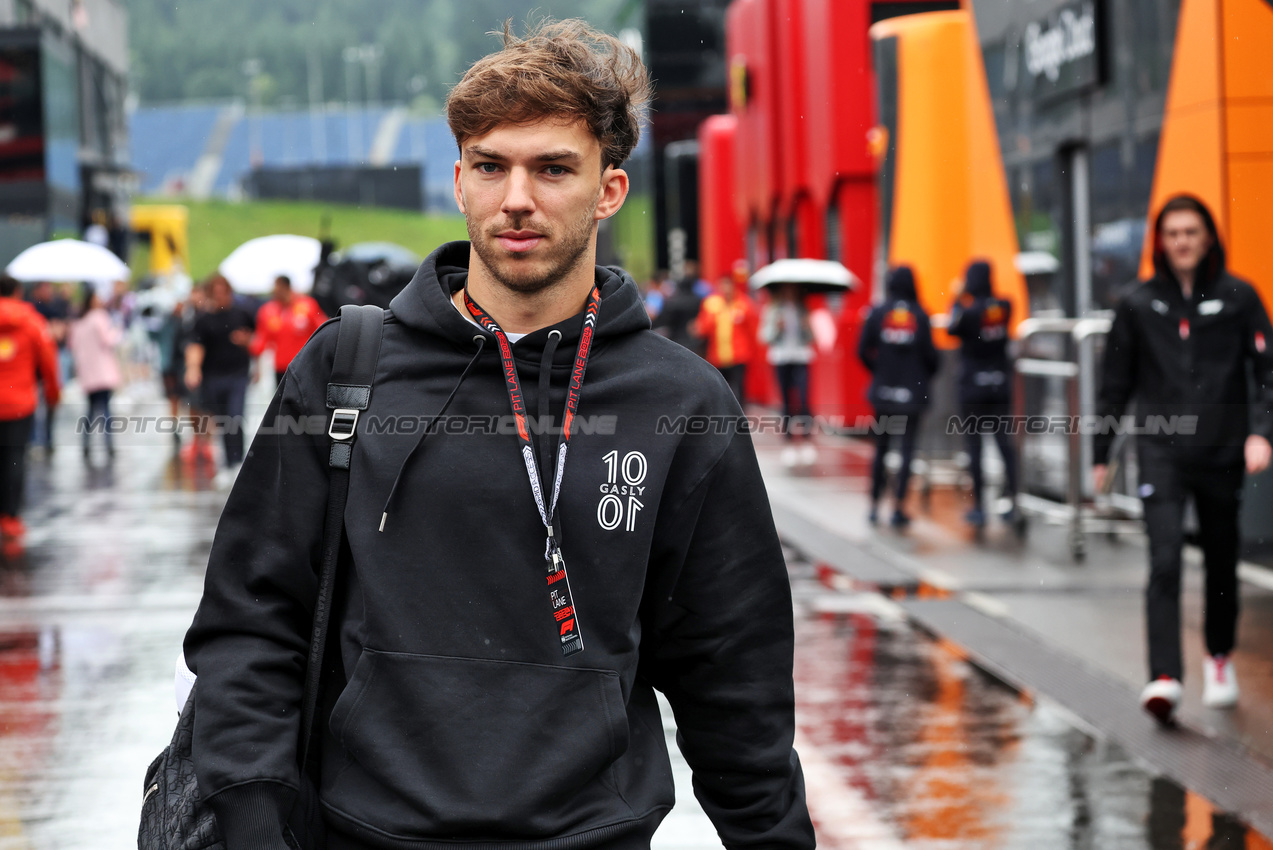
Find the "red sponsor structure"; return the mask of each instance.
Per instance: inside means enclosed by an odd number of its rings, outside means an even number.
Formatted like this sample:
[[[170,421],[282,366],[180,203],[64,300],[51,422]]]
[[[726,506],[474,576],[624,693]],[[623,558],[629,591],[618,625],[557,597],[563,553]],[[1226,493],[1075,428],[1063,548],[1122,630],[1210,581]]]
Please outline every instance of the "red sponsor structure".
[[[753,269],[784,256],[835,259],[847,266],[864,285],[835,303],[819,297],[811,300],[811,308],[828,309],[836,331],[834,344],[820,348],[811,369],[811,401],[817,414],[854,416],[870,412],[864,398],[869,376],[856,357],[859,334],[870,301],[878,242],[877,169],[882,147],[875,105],[869,27],[882,17],[958,5],[908,1],[881,3],[868,0],[735,0],[727,11],[726,34],[732,119],[712,118],[700,128],[700,258],[705,275],[712,280],[743,258]],[[748,380],[749,395],[773,399],[763,351],[758,354]],[[732,161],[732,184],[725,188],[720,177]]]

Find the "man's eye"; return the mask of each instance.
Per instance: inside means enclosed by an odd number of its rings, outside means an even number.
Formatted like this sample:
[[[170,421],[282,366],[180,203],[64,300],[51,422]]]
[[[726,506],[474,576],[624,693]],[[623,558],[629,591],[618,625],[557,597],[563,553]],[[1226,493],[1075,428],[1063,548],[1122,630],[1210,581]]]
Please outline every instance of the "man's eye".
[[[496,172],[499,167],[493,163],[477,163],[476,169],[481,173],[488,174],[492,174]]]
[[[567,169],[561,166],[557,166],[549,166],[546,170],[550,176],[562,176],[568,173]]]

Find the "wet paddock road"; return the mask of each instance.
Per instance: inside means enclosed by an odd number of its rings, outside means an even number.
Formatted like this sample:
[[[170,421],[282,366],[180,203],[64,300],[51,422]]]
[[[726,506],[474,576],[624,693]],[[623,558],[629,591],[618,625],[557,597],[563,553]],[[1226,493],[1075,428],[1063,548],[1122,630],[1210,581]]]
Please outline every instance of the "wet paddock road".
[[[114,463],[86,467],[65,421],[53,459],[31,461],[28,546],[24,553],[9,551],[0,566],[0,850],[134,847],[144,768],[168,740],[175,720],[172,664],[198,598],[206,556],[224,494],[213,487],[210,472],[173,459],[171,444],[153,436],[123,446]],[[882,597],[827,588],[809,565],[793,558],[790,566],[798,606],[796,666],[799,740],[821,846],[829,848],[1134,848],[1273,847],[1212,810],[1204,800],[1142,773],[1121,753],[1075,729],[1064,714],[1047,703],[1032,704],[969,665],[958,648],[915,632]],[[659,850],[719,847],[690,792],[688,769],[678,762],[675,771],[681,801],[654,840]],[[62,416],[69,420],[79,411],[71,395]],[[128,413],[126,398],[115,413]]]

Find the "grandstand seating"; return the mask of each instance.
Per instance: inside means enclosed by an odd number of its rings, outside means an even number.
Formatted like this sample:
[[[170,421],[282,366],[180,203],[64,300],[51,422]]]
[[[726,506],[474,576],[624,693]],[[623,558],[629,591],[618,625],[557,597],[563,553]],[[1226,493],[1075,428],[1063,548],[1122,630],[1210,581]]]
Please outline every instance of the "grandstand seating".
[[[141,174],[141,191],[151,195],[161,190],[165,181],[172,178],[182,178],[188,173],[202,153],[222,107],[214,105],[186,106],[143,107],[134,111],[130,117],[130,134],[133,165]]]

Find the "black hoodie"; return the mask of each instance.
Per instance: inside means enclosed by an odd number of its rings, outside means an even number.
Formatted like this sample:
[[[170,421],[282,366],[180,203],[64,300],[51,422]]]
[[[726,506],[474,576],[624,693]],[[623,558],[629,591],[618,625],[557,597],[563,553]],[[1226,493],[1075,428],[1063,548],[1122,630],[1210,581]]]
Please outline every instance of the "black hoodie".
[[[929,382],[939,365],[938,356],[933,343],[929,318],[919,305],[912,269],[907,266],[899,266],[890,272],[886,282],[886,297],[884,302],[872,309],[864,325],[859,345],[859,357],[873,376],[867,397],[879,414],[920,412],[929,403]]]
[[[1156,235],[1153,258],[1155,275],[1125,296],[1117,306],[1105,350],[1097,412],[1102,417],[1121,417],[1133,399],[1136,403],[1140,440],[1164,448],[1181,462],[1230,467],[1243,464],[1243,443],[1250,432],[1273,437],[1273,335],[1264,306],[1252,286],[1227,272],[1225,253],[1212,217],[1204,206],[1200,211],[1212,239],[1212,248],[1199,264],[1191,296],[1187,300]],[[1107,462],[1115,431],[1103,427],[1094,438],[1094,461],[1099,464]],[[1256,387],[1255,416],[1251,415],[1248,386],[1253,375]],[[1153,232],[1160,233],[1163,216],[1160,212]]]
[[[961,340],[961,355],[959,385],[959,401],[965,405],[1004,403],[1011,398],[1011,366],[1008,351],[1011,303],[993,295],[990,265],[984,261],[972,261],[967,268],[963,291],[952,306],[947,332]]]
[[[586,649],[563,659],[544,584],[544,536],[511,422],[500,360],[489,336],[440,427],[414,452],[420,418],[436,413],[476,353],[480,330],[459,314],[448,296],[466,280],[469,243],[449,243],[431,255],[390,307],[370,407],[359,420],[345,521],[352,566],[344,572],[336,612],[341,670],[329,688],[330,718],[323,725],[321,798],[334,835],[330,847],[443,848],[460,841],[567,850],[647,838],[673,803],[673,786],[654,689],[664,692],[675,711],[683,751],[694,771],[696,792],[728,848],[814,846],[794,740],[790,587],[750,437],[733,426],[740,410],[716,369],[651,331],[635,283],[616,269],[596,269],[603,301],[565,471],[557,525]],[[327,438],[298,436],[286,424],[302,416],[322,415],[337,329],[330,321],[294,361],[264,420],[272,433],[258,433],[225,508],[212,549],[203,599],[184,646],[199,679],[194,744],[198,776],[233,849],[281,848],[280,825],[295,796],[297,716],[328,488]],[[553,326],[564,336],[552,355],[547,405],[541,405],[540,372],[550,327],[529,334],[512,346],[528,408],[560,418],[583,314]],[[378,530],[398,470],[404,471],[382,532]]]

